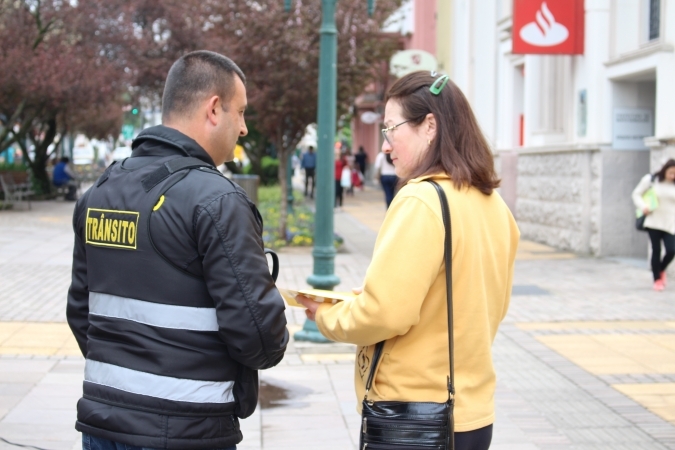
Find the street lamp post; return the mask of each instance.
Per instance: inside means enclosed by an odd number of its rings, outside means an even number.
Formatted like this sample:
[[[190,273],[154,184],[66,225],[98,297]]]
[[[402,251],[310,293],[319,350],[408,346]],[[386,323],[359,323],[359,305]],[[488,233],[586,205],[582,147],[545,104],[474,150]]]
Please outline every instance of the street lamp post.
[[[334,142],[336,130],[337,88],[337,30],[335,22],[335,13],[337,0],[322,0],[322,24],[320,30],[320,57],[319,68],[317,161],[316,180],[316,202],[313,260],[313,274],[308,277],[307,282],[316,289],[332,290],[341,280],[334,274],[334,262],[336,251],[334,245],[334,222],[333,211],[335,195],[334,150]],[[294,336],[297,341],[330,342],[319,332],[314,321],[306,320],[302,330],[298,331]],[[375,0],[368,0],[368,13],[373,14]],[[285,0],[286,12],[291,9],[291,0]]]

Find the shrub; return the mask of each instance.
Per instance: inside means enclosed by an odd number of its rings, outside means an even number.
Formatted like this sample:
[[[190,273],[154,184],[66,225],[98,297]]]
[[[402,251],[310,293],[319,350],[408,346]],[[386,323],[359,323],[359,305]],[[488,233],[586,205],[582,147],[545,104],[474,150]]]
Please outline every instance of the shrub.
[[[278,236],[278,232],[280,216],[280,186],[270,186],[268,187],[261,187],[258,192],[259,209],[262,216],[264,225],[263,238],[266,247],[277,248],[289,245],[292,246],[312,246],[313,240],[314,214],[307,206],[301,203],[294,206],[294,214],[288,215],[287,230],[287,236],[283,237]],[[302,193],[296,192],[296,198],[301,198]]]
[[[269,156],[264,156],[261,161],[261,183],[264,185],[275,185],[278,181],[279,163],[278,159],[273,158]]]
[[[28,166],[25,164],[21,162],[16,162],[12,164],[5,162],[1,162],[0,165],[0,172],[25,172],[28,170]]]

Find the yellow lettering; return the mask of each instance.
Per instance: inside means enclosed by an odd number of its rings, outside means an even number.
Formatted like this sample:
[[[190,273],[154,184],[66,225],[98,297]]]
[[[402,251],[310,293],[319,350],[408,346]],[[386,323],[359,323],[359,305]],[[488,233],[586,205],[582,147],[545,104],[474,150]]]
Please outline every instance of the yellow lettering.
[[[104,240],[106,241],[110,241],[111,239],[111,228],[112,220],[110,219],[106,219],[105,224],[105,231]]]
[[[123,243],[127,243],[126,239],[127,237],[127,229],[129,225],[129,222],[127,221],[121,221],[122,229],[123,230],[121,234],[122,234],[122,241]]]
[[[86,228],[85,233],[87,243],[91,245],[127,248],[134,248],[137,244],[138,222],[139,213],[135,212],[95,209],[91,208],[87,210],[85,224]],[[124,218],[130,219],[132,220],[124,220]]]
[[[87,217],[86,224],[85,235],[86,233],[86,240],[89,240],[90,236],[90,232],[91,224],[92,219],[89,217]]]
[[[135,225],[134,221],[129,223],[128,232],[128,241],[130,245],[134,245],[136,234]]]
[[[101,216],[98,222],[98,227],[97,240],[99,241],[103,241],[104,233],[104,214],[101,214]]]
[[[118,233],[118,229],[117,231],[118,225],[118,220],[116,219],[112,221],[111,240],[112,242],[116,242],[117,241]]]

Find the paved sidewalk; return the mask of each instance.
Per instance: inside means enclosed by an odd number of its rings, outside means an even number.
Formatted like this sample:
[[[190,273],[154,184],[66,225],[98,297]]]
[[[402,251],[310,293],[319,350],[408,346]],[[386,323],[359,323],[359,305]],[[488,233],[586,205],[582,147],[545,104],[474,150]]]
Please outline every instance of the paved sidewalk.
[[[492,449],[675,449],[675,287],[659,294],[650,290],[650,275],[644,262],[584,258],[523,241],[518,257],[511,308],[493,347],[498,380],[496,398],[497,418]],[[65,295],[69,281],[72,234],[70,220],[73,204],[58,202],[34,202],[32,211],[0,211],[0,437],[16,443],[33,445],[50,450],[79,448],[79,434],[74,430],[75,404],[80,395],[84,362],[65,323]],[[355,449],[358,441],[359,421],[353,389],[353,345],[292,343],[281,365],[261,373],[261,407],[241,424],[246,438],[239,449]],[[344,209],[335,216],[336,231],[346,239],[344,249],[335,257],[336,272],[341,279],[340,291],[360,285],[371,256],[376,234],[385,212],[381,191],[371,188],[345,199]],[[290,249],[282,252],[279,286],[302,287],[312,270],[311,249]],[[305,319],[301,309],[287,308],[290,332],[299,331]],[[0,449],[14,447],[0,441]]]

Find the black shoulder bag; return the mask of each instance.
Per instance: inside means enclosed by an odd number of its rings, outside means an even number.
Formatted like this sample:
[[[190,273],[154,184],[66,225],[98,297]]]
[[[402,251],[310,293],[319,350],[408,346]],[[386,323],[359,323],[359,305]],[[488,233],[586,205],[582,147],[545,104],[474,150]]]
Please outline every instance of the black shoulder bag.
[[[377,450],[381,449],[404,450],[454,450],[454,421],[453,417],[454,401],[454,365],[452,287],[452,238],[449,206],[444,191],[435,181],[426,180],[434,186],[440,199],[445,231],[445,264],[448,318],[449,362],[450,373],[447,379],[448,399],[445,403],[424,402],[374,401],[368,400],[368,393],[374,380],[374,376],[385,342],[381,342],[376,345],[366,387],[366,391],[362,405],[362,419],[359,450]]]

